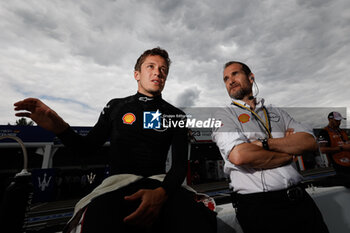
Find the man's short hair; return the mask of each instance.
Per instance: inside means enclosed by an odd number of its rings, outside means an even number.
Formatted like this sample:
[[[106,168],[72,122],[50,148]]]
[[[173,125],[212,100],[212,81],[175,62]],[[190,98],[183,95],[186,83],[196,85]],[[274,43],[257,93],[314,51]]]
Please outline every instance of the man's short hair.
[[[249,67],[245,64],[241,62],[237,61],[231,61],[227,62],[224,66],[224,70],[225,69],[229,66],[233,64],[240,64],[242,67],[242,69],[247,76],[249,76],[251,73],[251,71]]]
[[[165,61],[167,65],[167,73],[169,72],[169,68],[170,68],[171,61],[169,57],[168,53],[166,50],[159,48],[161,47],[157,47],[149,50],[146,50],[137,60],[136,65],[135,63],[134,70],[137,71],[141,72],[141,66],[145,60],[148,56],[153,56],[157,55],[162,57]]]

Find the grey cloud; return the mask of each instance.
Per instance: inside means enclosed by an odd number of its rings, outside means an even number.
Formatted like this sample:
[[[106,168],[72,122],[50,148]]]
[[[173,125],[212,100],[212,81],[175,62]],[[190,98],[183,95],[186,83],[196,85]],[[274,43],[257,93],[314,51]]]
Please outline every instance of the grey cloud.
[[[196,87],[192,87],[184,90],[182,93],[178,95],[176,103],[178,107],[189,107],[196,106],[196,102],[199,98],[200,93],[201,91]]]
[[[312,8],[316,8],[327,5],[327,4],[333,2],[330,0],[311,0],[305,1],[301,0],[297,0],[297,2],[300,6],[305,7]]]
[[[139,1],[104,0],[94,1],[53,1],[0,1],[0,18],[2,34],[0,38],[0,79],[5,78],[20,85],[23,90],[35,90],[38,96],[51,95],[58,98],[67,97],[83,103],[87,100],[92,101],[91,106],[106,102],[106,98],[134,93],[136,85],[132,77],[132,68],[135,61],[142,51],[151,47],[160,46],[168,50],[173,61],[166,92],[173,98],[168,101],[187,106],[215,106],[229,100],[222,81],[222,65],[229,60],[239,60],[247,63],[255,74],[260,90],[260,96],[265,97],[278,105],[309,105],[321,106],[325,105],[347,106],[347,88],[350,83],[348,78],[350,53],[350,20],[349,16],[350,2],[346,0],[326,1],[313,0],[307,1],[252,1],[234,0],[203,1],[165,0]],[[13,96],[22,94],[14,90]],[[72,110],[71,116],[78,114]]]
[[[32,28],[35,28],[43,30],[55,30],[58,26],[55,21],[49,13],[47,12],[34,11],[32,7],[32,9],[25,8],[27,9],[15,9],[14,12],[16,14],[20,17],[25,25]]]

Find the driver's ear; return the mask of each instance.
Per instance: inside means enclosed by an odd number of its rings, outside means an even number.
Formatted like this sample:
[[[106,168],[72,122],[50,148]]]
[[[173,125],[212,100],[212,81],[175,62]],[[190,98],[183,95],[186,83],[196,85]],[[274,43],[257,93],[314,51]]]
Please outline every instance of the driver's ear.
[[[139,81],[140,79],[140,72],[138,71],[134,71],[134,76],[135,80]]]

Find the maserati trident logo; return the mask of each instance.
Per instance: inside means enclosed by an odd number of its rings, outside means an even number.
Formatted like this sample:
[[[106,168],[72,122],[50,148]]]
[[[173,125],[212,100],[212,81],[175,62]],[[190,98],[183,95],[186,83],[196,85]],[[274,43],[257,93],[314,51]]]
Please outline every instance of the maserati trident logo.
[[[45,191],[46,188],[49,187],[52,176],[51,175],[47,181],[46,177],[47,179],[47,175],[48,174],[44,173],[44,176],[42,180],[41,181],[40,177],[38,177],[38,181],[39,185],[38,185],[41,190],[41,191]]]
[[[91,173],[86,175],[87,179],[90,185],[91,184],[94,182],[96,175],[97,174],[95,174],[91,172]]]

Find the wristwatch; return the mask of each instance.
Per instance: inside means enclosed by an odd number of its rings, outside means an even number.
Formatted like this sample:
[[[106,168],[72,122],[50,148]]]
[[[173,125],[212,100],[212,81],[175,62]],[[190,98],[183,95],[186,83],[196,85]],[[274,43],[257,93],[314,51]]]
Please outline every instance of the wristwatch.
[[[269,150],[268,139],[266,138],[262,138],[264,139],[259,139],[259,140],[262,144],[262,145],[265,150]]]

